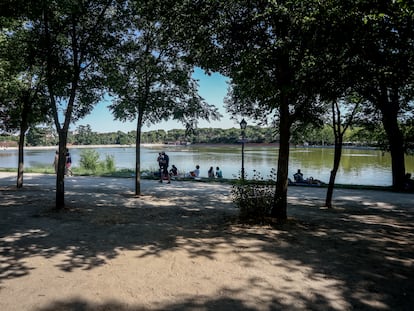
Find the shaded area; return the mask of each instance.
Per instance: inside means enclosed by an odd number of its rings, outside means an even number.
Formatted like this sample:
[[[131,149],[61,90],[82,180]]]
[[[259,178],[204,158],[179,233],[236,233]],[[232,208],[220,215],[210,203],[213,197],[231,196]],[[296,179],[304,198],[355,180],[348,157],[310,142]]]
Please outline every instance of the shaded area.
[[[156,305],[150,308],[151,309],[138,305],[131,306],[117,301],[109,301],[101,304],[88,302],[88,301],[80,299],[73,299],[66,301],[56,301],[43,308],[36,309],[36,311],[53,311],[57,310],[62,311],[95,311],[99,310],[114,311],[140,311],[149,310],[162,311],[166,310],[177,311],[204,310],[202,311],[227,311],[231,310],[250,311],[258,310],[258,308],[246,305],[244,302],[236,299],[228,298],[216,298],[208,299],[205,297],[198,297],[186,299],[179,303],[164,305]],[[296,308],[284,305],[274,301],[270,306],[268,310],[303,310],[303,308]],[[316,310],[317,308],[313,307],[313,304],[309,304],[307,309],[311,309]]]
[[[372,200],[376,193],[344,190],[335,192],[336,208],[332,210],[322,210],[323,197],[317,192],[323,189],[306,188],[289,191],[289,214],[293,217],[287,224],[275,227],[249,227],[237,223],[235,210],[229,196],[229,186],[178,182],[167,186],[150,181],[144,183],[142,198],[133,198],[133,181],[107,178],[78,178],[66,181],[66,193],[67,209],[58,213],[51,211],[54,203],[53,181],[38,177],[22,189],[4,185],[8,180],[0,180],[0,286],[15,278],[23,279],[35,268],[25,265],[25,259],[36,256],[51,258],[65,253],[57,268],[68,273],[102,267],[125,250],[139,251],[139,258],[156,257],[178,249],[187,252],[189,258],[206,258],[216,261],[224,245],[232,250],[231,255],[236,256],[238,265],[246,269],[270,263],[287,272],[279,275],[259,276],[241,282],[237,288],[217,287],[217,296],[174,297],[174,302],[151,306],[130,305],[120,301],[92,302],[79,298],[51,302],[38,310],[274,310],[342,310],[346,309],[367,310],[411,310],[414,300],[411,294],[414,290],[414,214],[411,195],[397,205],[392,203],[395,193],[388,193],[388,200]],[[325,291],[299,292],[290,276],[306,266],[304,278],[309,284],[326,282]],[[276,288],[269,281],[279,277],[284,286]],[[253,288],[261,295],[248,294]],[[248,303],[252,296],[258,304]],[[337,302],[339,296],[345,302]]]

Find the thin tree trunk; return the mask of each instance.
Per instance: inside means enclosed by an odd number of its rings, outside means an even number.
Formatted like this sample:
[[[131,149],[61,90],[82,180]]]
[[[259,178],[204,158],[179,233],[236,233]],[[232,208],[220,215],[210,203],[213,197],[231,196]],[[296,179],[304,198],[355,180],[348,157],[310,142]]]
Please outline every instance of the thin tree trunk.
[[[23,107],[21,115],[20,131],[18,151],[18,161],[17,184],[17,188],[23,188],[24,163],[24,151],[25,135],[28,129],[28,121],[30,110],[30,94],[25,94],[22,99],[23,101]]]
[[[341,158],[343,137],[345,130],[343,132],[341,129],[341,113],[337,102],[332,102],[332,123],[334,135],[335,143],[334,155],[333,168],[330,173],[330,176],[327,193],[326,195],[325,206],[332,209],[332,203],[333,193],[335,182],[336,177],[340,162]]]
[[[335,137],[335,146],[334,155],[333,168],[330,173],[330,177],[328,187],[327,193],[326,195],[325,206],[329,208],[332,208],[332,203],[333,193],[335,182],[336,177],[340,162],[341,158],[342,150],[342,142],[343,138],[341,134],[339,137]]]
[[[59,134],[59,150],[58,167],[56,179],[56,204],[55,206],[57,210],[63,209],[65,206],[65,202],[64,193],[65,189],[64,184],[64,180],[66,160],[66,135],[61,131]]]
[[[21,127],[19,139],[18,154],[18,163],[17,182],[17,188],[22,188],[23,186],[24,165],[24,150],[25,134],[27,130],[27,128]]]
[[[346,131],[348,127],[352,124],[354,116],[357,112],[360,102],[356,102],[354,107],[352,111],[348,116],[344,122],[343,121],[341,115],[341,110],[338,102],[332,102],[332,123],[335,140],[334,159],[333,164],[333,168],[330,173],[330,176],[327,193],[326,195],[325,206],[332,209],[332,203],[333,193],[337,172],[339,168],[342,152],[343,142],[343,138]]]
[[[139,117],[138,119],[136,133],[137,131],[136,138],[136,156],[135,175],[135,195],[137,196],[141,195],[140,173],[140,153],[141,133],[141,128],[142,118]]]

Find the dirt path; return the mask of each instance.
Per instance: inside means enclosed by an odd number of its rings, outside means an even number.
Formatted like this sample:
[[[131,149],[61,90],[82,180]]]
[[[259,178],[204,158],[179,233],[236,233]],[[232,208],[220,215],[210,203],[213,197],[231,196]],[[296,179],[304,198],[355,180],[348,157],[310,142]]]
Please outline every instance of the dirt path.
[[[67,210],[57,213],[50,210],[54,204],[54,176],[25,174],[25,188],[16,190],[14,174],[0,173],[0,310],[265,310],[412,310],[414,287],[414,195],[373,191],[335,190],[336,209],[332,210],[321,209],[326,189],[293,187],[289,189],[289,222],[283,226],[273,227],[244,226],[237,223],[237,211],[232,204],[229,185],[194,182],[174,182],[169,185],[146,180],[142,181],[143,197],[133,198],[133,179],[74,177],[65,180]]]

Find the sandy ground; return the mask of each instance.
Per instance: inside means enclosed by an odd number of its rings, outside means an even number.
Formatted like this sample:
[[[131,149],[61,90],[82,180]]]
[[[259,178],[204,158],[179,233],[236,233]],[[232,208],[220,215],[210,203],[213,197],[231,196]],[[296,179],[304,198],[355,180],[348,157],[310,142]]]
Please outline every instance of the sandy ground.
[[[288,224],[273,226],[249,226],[240,224],[237,219],[237,211],[231,201],[229,185],[194,182],[174,182],[169,185],[147,180],[142,181],[143,196],[135,199],[133,179],[78,177],[67,178],[65,184],[67,209],[60,212],[50,211],[55,202],[55,176],[26,174],[23,189],[16,190],[14,174],[0,172],[0,310],[203,310],[414,310],[414,195],[375,191],[335,190],[335,210],[322,209],[326,189],[317,188],[291,187],[289,191]]]

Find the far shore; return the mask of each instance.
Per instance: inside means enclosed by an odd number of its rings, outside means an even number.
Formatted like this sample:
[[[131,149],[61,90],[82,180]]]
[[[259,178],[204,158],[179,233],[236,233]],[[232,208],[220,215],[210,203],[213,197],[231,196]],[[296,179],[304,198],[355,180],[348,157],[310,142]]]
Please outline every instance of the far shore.
[[[117,144],[113,144],[111,145],[67,145],[68,150],[69,149],[77,149],[96,148],[130,148],[135,147],[135,144],[121,145]],[[37,150],[45,150],[58,149],[58,146],[25,146],[24,149]],[[151,147],[164,146],[164,144],[148,144],[144,143],[146,144],[141,144],[141,146],[146,147]],[[3,147],[2,150],[16,150],[18,149],[17,145],[12,147]]]
[[[136,144],[126,144],[122,145],[118,144],[108,144],[104,145],[67,145],[67,149],[83,149],[90,148],[88,149],[99,148],[135,148]],[[161,143],[141,143],[141,147],[187,147],[183,145],[166,144]],[[25,146],[24,149],[33,150],[47,150],[58,149],[58,146],[54,145],[55,146]],[[208,147],[219,146],[237,146],[237,144],[192,144],[186,146],[204,146]],[[271,143],[249,143],[249,145],[254,146],[266,146],[273,147],[278,145]],[[16,150],[19,148],[16,146],[10,146],[8,147],[1,147],[0,151],[1,150]]]
[[[195,146],[212,147],[237,146],[241,144],[241,142],[232,144],[230,143],[196,143],[188,145],[184,145],[160,143],[141,143],[141,147],[167,147],[165,148],[174,147],[182,147]],[[135,148],[136,144],[103,144],[101,145],[67,145],[67,149],[77,149],[110,148]],[[334,148],[334,145],[293,145],[293,143],[290,147],[291,149],[300,148]],[[279,143],[260,143],[246,142],[246,145],[253,147],[279,147]],[[57,144],[52,146],[25,146],[24,149],[33,150],[47,150],[58,149]],[[356,146],[344,145],[342,149],[379,149],[375,147],[365,146]],[[17,150],[19,146],[2,146],[0,143],[0,150]]]

